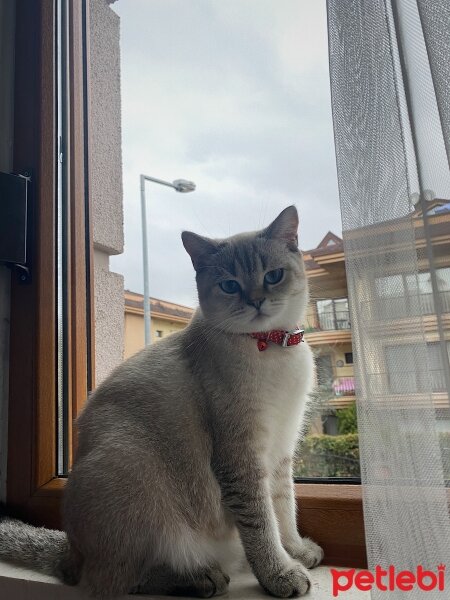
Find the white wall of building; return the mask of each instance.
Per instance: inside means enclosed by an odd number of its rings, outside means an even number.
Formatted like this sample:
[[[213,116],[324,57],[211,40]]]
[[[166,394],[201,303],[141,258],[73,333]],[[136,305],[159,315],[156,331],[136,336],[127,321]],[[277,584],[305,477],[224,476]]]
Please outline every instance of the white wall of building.
[[[98,384],[123,358],[124,336],[124,277],[109,270],[109,256],[123,253],[123,218],[120,75],[120,19],[105,0],[90,0],[90,122],[91,128],[90,151],[90,190],[92,202],[92,218],[94,243],[95,321],[95,379]]]

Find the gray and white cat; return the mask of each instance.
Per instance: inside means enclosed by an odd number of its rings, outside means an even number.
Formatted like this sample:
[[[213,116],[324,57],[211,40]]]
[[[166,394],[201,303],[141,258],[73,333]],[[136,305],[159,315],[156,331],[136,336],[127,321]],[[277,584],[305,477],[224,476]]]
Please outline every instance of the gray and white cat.
[[[66,533],[34,528],[8,518],[0,522],[0,555],[58,575],[68,583],[81,583],[93,597],[109,598],[125,593],[157,593],[209,597],[227,592],[229,580],[226,570],[241,548],[262,587],[277,598],[305,594],[310,586],[307,568],[318,566],[324,554],[319,546],[297,533],[292,471],[292,460],[307,399],[313,382],[313,357],[307,343],[284,347],[270,342],[262,352],[250,333],[294,329],[302,320],[309,296],[302,257],[297,245],[298,214],[294,206],[286,208],[266,229],[214,241],[185,231],[181,238],[195,268],[200,306],[188,327],[145,349],[119,366],[92,394],[78,421],[79,437],[78,453],[65,490],[64,521]]]

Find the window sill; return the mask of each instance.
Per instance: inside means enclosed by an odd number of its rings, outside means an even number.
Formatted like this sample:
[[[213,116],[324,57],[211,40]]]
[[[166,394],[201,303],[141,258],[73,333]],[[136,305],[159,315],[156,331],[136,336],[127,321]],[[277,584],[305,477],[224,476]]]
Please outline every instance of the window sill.
[[[366,568],[367,563],[363,515],[362,490],[361,485],[306,483],[295,484],[295,490],[298,508],[298,530],[321,545],[325,553],[324,564],[345,567]],[[65,478],[55,478],[37,490],[31,500],[28,520],[36,525],[44,525],[51,528],[61,528],[59,508],[66,482]],[[23,518],[23,514],[16,514],[17,518]]]
[[[62,600],[88,600],[88,596],[84,595],[79,588],[66,586],[60,583],[57,579],[5,563],[0,562],[0,598],[13,598],[17,600]],[[252,574],[248,572],[239,574],[232,578],[230,585],[230,590],[226,597],[230,600],[267,600],[268,596],[260,587]],[[332,597],[330,569],[326,567],[320,567],[311,571],[312,589],[306,597],[314,600],[328,600]],[[363,592],[354,588],[345,592],[345,600],[370,600],[370,592]],[[139,598],[149,598],[167,600],[167,596],[148,596],[140,595]],[[122,596],[123,600],[129,599],[131,596]]]
[[[298,509],[298,527],[301,534],[310,537],[322,547],[325,553],[324,563],[328,565],[362,568],[366,568],[367,562],[363,514],[362,490],[360,485],[307,483],[295,485],[295,490]]]

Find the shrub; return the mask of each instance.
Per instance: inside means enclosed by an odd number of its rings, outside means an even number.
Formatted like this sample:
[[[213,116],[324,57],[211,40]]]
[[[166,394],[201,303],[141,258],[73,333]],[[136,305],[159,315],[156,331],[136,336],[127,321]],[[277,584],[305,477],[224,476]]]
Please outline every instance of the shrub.
[[[356,404],[354,403],[348,407],[336,410],[336,414],[338,421],[338,430],[340,435],[349,434],[354,434],[358,432],[357,425],[357,421]]]
[[[296,458],[294,462],[294,477],[360,477],[358,433],[347,433],[343,435],[334,435],[316,434],[306,436],[300,443],[297,449]],[[450,432],[439,432],[439,439],[444,469],[444,475],[447,485],[450,485]],[[382,480],[386,477],[387,469],[381,468]],[[417,434],[415,438],[417,443]]]
[[[299,477],[360,477],[359,456],[359,439],[357,433],[348,433],[343,435],[334,436],[322,434],[307,435],[300,443],[298,447],[294,464],[294,476]],[[450,432],[439,432],[440,449],[442,453],[444,472],[444,476],[447,486],[450,486]],[[381,479],[388,478],[389,464],[380,466]],[[424,439],[424,444],[428,441]]]
[[[299,445],[294,466],[294,476],[301,477],[357,477],[360,475],[359,460],[359,455],[358,434],[354,433],[349,434],[334,436],[322,434],[317,434],[306,436]]]

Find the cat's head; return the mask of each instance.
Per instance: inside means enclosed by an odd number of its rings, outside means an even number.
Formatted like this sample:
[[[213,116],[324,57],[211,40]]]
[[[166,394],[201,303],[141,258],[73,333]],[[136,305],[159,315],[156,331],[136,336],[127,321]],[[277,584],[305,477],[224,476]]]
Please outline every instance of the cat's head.
[[[297,241],[298,215],[295,206],[289,206],[267,227],[260,231],[239,234],[225,239],[209,239],[188,231],[182,232],[182,241],[191,258],[195,271],[200,304],[203,315],[214,326],[235,333],[246,333],[276,329],[291,329],[300,323],[305,311],[308,299],[307,282],[302,258]]]

